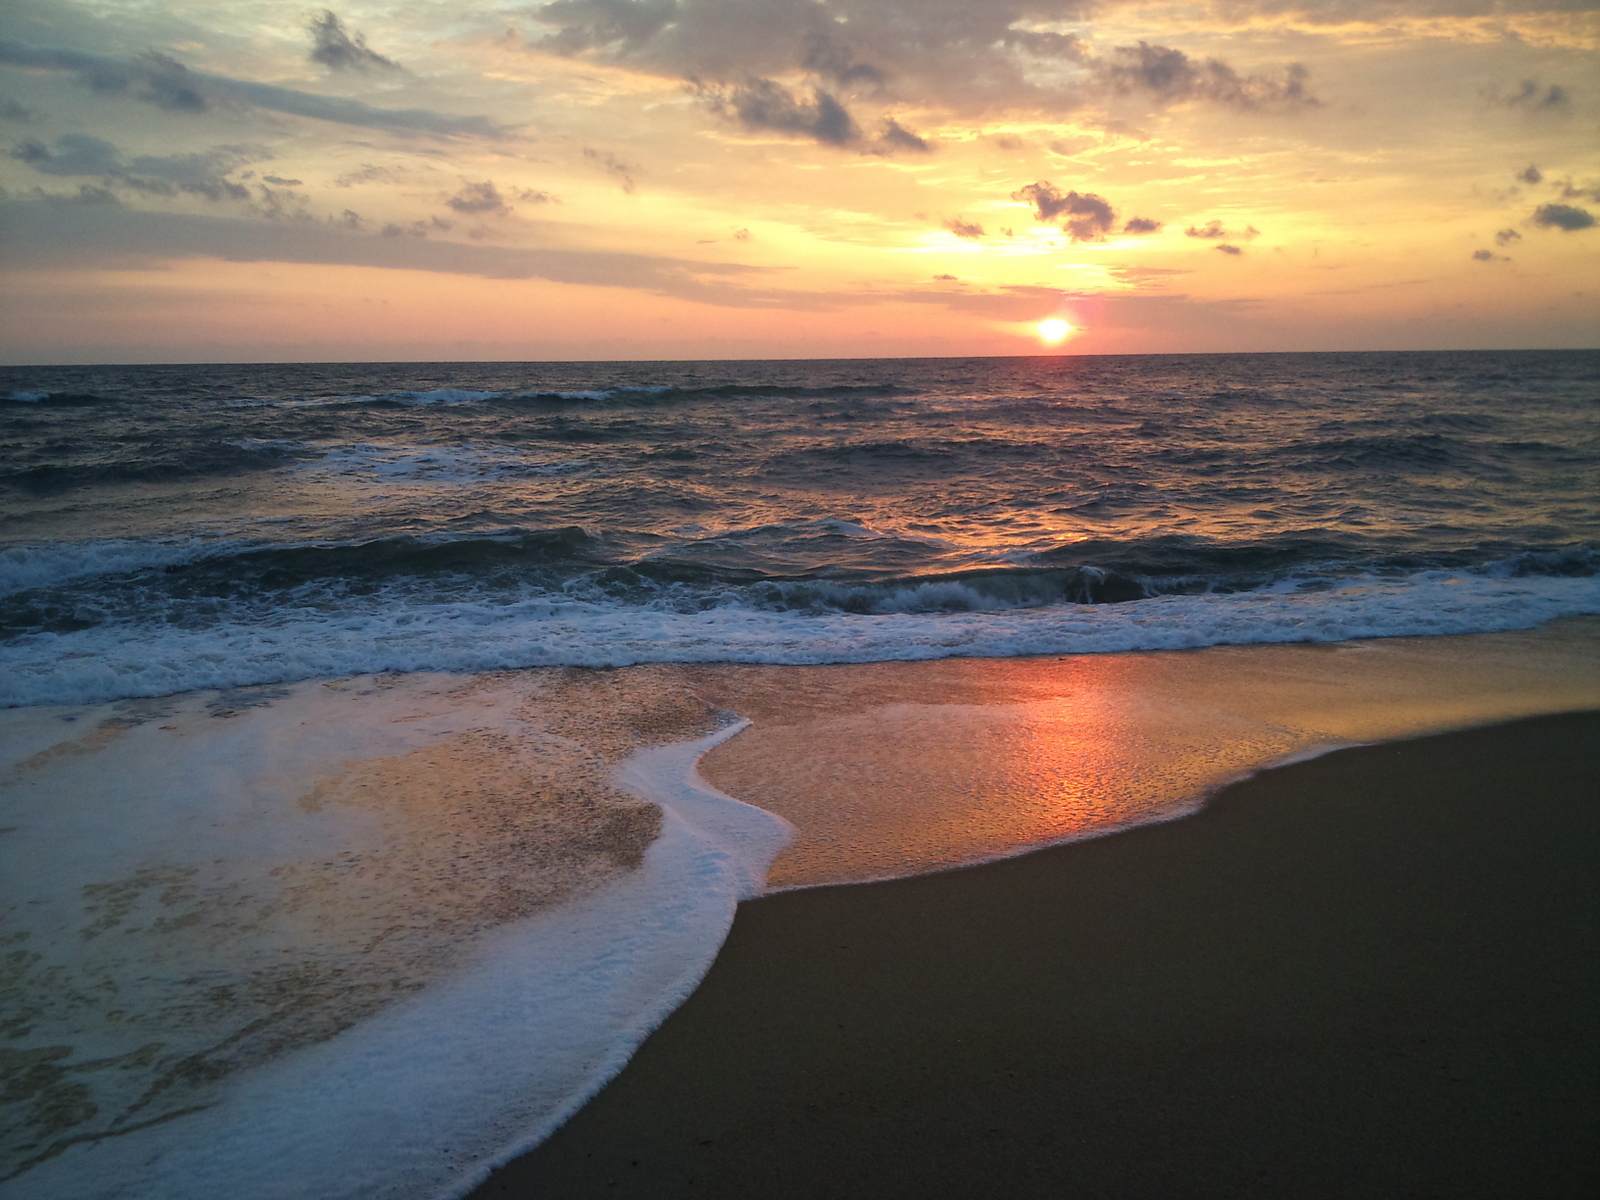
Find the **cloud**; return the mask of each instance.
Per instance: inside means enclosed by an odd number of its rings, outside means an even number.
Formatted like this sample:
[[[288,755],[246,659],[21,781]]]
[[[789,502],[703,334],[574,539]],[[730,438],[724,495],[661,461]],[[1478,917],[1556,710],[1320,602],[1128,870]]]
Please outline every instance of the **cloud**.
[[[1523,79],[1515,91],[1503,94],[1497,86],[1490,87],[1480,93],[1487,102],[1493,106],[1511,109],[1522,109],[1535,112],[1565,109],[1570,103],[1570,94],[1567,88],[1558,84],[1544,85],[1533,79]]]
[[[1487,249],[1480,249],[1473,252],[1472,259],[1476,261],[1491,262],[1508,262],[1512,260],[1509,257],[1498,255]]]
[[[855,60],[849,47],[841,42],[831,30],[819,29],[811,34],[801,64],[806,70],[828,78],[840,86],[850,86],[864,83],[880,87],[886,80],[885,72],[874,66]]]
[[[1531,218],[1538,225],[1570,232],[1590,228],[1596,224],[1595,218],[1587,210],[1560,204],[1546,204],[1537,208]]]
[[[1159,106],[1185,100],[1215,101],[1237,108],[1296,108],[1314,106],[1301,66],[1286,67],[1282,77],[1244,76],[1217,59],[1190,60],[1180,51],[1144,45],[1121,48],[1106,60],[1095,59],[1091,44],[1074,34],[1038,27],[1053,22],[1081,20],[1103,6],[1095,0],[749,0],[553,0],[530,11],[538,27],[528,44],[546,52],[590,58],[654,75],[704,81],[724,88],[754,78],[823,88],[843,103],[885,97],[976,117],[1005,107],[1056,116],[1096,105],[1108,92],[1153,97]]]
[[[0,203],[0,234],[7,242],[6,264],[12,268],[147,267],[174,260],[208,258],[231,262],[274,262],[348,265],[478,276],[493,279],[543,279],[564,283],[627,288],[729,306],[791,301],[787,296],[771,297],[732,286],[731,280],[761,274],[761,268],[732,263],[702,263],[638,254],[487,246],[403,236],[361,235],[318,222],[278,223],[119,207],[12,200]]]
[[[493,181],[486,180],[478,182],[465,182],[460,190],[445,200],[446,205],[458,213],[469,215],[511,216],[514,211],[507,198]],[[548,193],[524,188],[510,188],[510,198],[529,203],[548,203],[552,198]]]
[[[1513,241],[1521,239],[1521,235],[1515,228],[1507,228],[1497,231],[1494,236],[1497,245],[1504,247]]]
[[[1163,227],[1163,223],[1149,218],[1135,217],[1128,220],[1123,227],[1123,233],[1139,235],[1149,234],[1157,232]]]
[[[592,50],[607,49],[620,55],[639,51],[677,15],[677,0],[556,0],[536,10],[539,20],[558,27],[558,32],[541,41],[543,45],[557,52],[570,55]]]
[[[1259,236],[1259,232],[1254,226],[1249,226],[1243,231],[1231,231],[1225,228],[1220,220],[1212,220],[1202,227],[1190,225],[1185,231],[1186,237],[1213,240],[1228,238],[1237,238],[1245,240],[1252,240]]]
[[[1535,185],[1543,181],[1543,175],[1536,165],[1530,164],[1527,168],[1516,174],[1516,180],[1531,185]]]
[[[285,178],[274,175],[263,175],[262,180],[266,183],[286,187],[298,187],[303,185],[301,180]]]
[[[1193,59],[1180,50],[1139,41],[1135,46],[1115,47],[1112,60],[1100,64],[1100,72],[1117,91],[1140,90],[1154,95],[1163,105],[1203,99],[1246,110],[1269,108],[1293,109],[1318,106],[1321,102],[1306,90],[1307,69],[1297,63],[1286,67],[1282,78],[1276,80],[1257,75],[1245,77],[1217,58]]]
[[[966,221],[959,218],[952,218],[944,221],[943,226],[957,237],[968,239],[976,239],[984,236],[984,227],[980,224]]]
[[[611,153],[585,147],[582,155],[619,180],[622,190],[627,194],[633,194],[636,189],[631,167],[615,158]]]
[[[388,237],[405,236],[421,238],[426,237],[435,232],[447,232],[454,228],[454,222],[436,215],[424,220],[416,220],[403,225],[398,223],[387,223],[380,230],[380,236]]]
[[[63,49],[37,48],[11,41],[0,41],[0,64],[66,72],[93,91],[108,96],[130,95],[135,99],[169,111],[199,114],[218,106],[242,104],[297,116],[403,134],[417,133],[443,137],[457,136],[504,137],[509,130],[483,116],[459,116],[420,109],[400,110],[380,109],[354,100],[319,95],[276,86],[192,71],[169,57],[151,52],[128,61]]]
[[[1231,256],[1241,256],[1245,251],[1240,247],[1225,242],[1214,247],[1215,250]]]
[[[1075,241],[1099,240],[1114,225],[1115,211],[1104,198],[1092,193],[1081,194],[1076,191],[1062,192],[1046,180],[1026,186],[1011,195],[1012,200],[1027,201],[1033,205],[1037,219],[1042,222],[1051,222],[1066,213],[1062,228]]]
[[[932,147],[927,140],[901,126],[895,118],[891,116],[883,120],[883,130],[880,140],[887,148],[923,153],[931,152]]]
[[[367,71],[375,70],[398,71],[404,70],[397,62],[373,51],[367,46],[364,36],[358,32],[352,36],[345,28],[340,18],[330,10],[325,10],[319,15],[309,19],[306,26],[313,43],[307,59],[336,71],[346,70]]]
[[[467,183],[454,195],[446,199],[445,203],[452,209],[463,214],[480,215],[490,214],[503,216],[510,215],[513,211],[491,180],[475,183]]]
[[[37,119],[39,115],[37,111],[30,108],[11,98],[0,98],[0,119],[10,120],[22,122],[31,122]]]
[[[85,134],[65,134],[54,140],[53,147],[36,140],[29,140],[12,149],[9,157],[27,164],[41,174],[62,177],[98,177],[146,194],[168,196],[180,193],[199,195],[212,200],[248,200],[251,193],[247,187],[225,177],[238,166],[256,157],[237,148],[221,148],[207,153],[170,156],[140,156],[125,161],[117,147],[108,141]]]
[[[811,101],[800,100],[785,86],[771,79],[751,78],[745,82],[726,90],[711,88],[698,89],[702,99],[712,111],[733,115],[748,128],[769,130],[811,138],[823,144],[842,146],[861,140],[861,131],[847,110],[833,95],[819,88],[813,89]]]

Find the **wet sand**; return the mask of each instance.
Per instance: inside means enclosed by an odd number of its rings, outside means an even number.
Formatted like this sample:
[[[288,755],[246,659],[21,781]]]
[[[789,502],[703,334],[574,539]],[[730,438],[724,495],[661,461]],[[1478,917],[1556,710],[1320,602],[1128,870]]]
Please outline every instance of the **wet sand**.
[[[1588,1197],[1600,1186],[1600,869],[1600,714],[1592,711],[1336,752],[1230,785],[1197,815],[983,866],[883,883],[785,892],[742,904],[730,938],[702,986],[644,1045],[626,1070],[542,1147],[503,1168],[472,1194],[475,1200],[606,1196],[755,1198],[886,1197]]]

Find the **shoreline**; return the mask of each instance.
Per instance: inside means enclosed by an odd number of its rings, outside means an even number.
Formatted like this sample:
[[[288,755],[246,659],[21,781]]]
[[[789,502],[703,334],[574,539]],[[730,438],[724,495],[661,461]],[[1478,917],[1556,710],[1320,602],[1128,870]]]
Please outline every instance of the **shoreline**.
[[[229,1029],[256,1030],[260,996],[271,1001],[260,1066],[228,1057],[226,1137],[220,1110],[68,1153],[28,1174],[38,1194],[97,1195],[90,1182],[131,1179],[119,1162],[160,1158],[160,1186],[137,1195],[209,1194],[212,1180],[242,1171],[260,1195],[278,1195],[275,1170],[302,1171],[337,1194],[382,1196],[397,1171],[420,1183],[399,1193],[453,1194],[558,1121],[615,1072],[716,958],[737,900],[761,889],[759,876],[730,886],[718,925],[684,944],[667,912],[700,907],[729,845],[695,866],[658,837],[639,872],[642,834],[680,828],[676,789],[715,790],[762,826],[787,823],[794,837],[765,879],[774,899],[873,876],[937,878],[1123,838],[1191,813],[1232,780],[1335,747],[1600,706],[1600,618],[1571,618],[1529,632],[1103,655],[799,666],[710,664],[364,677],[0,715],[19,819],[6,844],[28,867],[7,882],[32,887],[26,936],[64,961],[34,969],[42,1019],[19,1049],[50,1056],[52,1096],[86,1071],[108,1120],[148,1082],[170,1108],[189,1099],[166,1082],[187,1077],[186,1045],[234,1047]],[[564,1013],[578,1003],[601,1048],[548,1056],[541,1036],[574,1042]],[[90,989],[52,984],[56,969],[119,988],[116,1012],[83,1005]],[[733,712],[755,723],[699,758],[698,737],[729,732]],[[130,1007],[128,990],[154,978],[179,984]],[[300,1135],[311,1129],[339,1166],[325,1170]],[[629,780],[641,754],[679,763]],[[660,867],[674,882],[650,900],[640,890]],[[327,1073],[363,1057],[370,1064],[329,1088]],[[74,1119],[48,1138],[97,1139]],[[473,990],[502,984],[509,1004],[496,1008]],[[154,1035],[168,1044],[153,1061],[133,1060]],[[131,1069],[106,1073],[97,1065],[120,1053]],[[260,915],[240,927],[241,899]]]
[[[470,1197],[719,1196],[1322,1196],[1581,1197],[1597,1186],[1600,967],[1593,954],[1600,913],[1594,862],[1600,843],[1600,711],[1584,711],[1332,752],[1233,782],[1193,816],[991,863],[887,882],[774,893],[740,905],[731,936],[700,988],[650,1037],[621,1075],[541,1147],[495,1172]]]

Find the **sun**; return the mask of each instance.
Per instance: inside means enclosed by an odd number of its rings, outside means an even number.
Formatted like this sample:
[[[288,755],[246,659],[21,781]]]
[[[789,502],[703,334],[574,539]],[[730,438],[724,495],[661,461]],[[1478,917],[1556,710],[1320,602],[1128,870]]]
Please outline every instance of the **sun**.
[[[1062,341],[1066,336],[1072,332],[1072,327],[1067,321],[1057,318],[1051,318],[1039,322],[1036,328],[1039,338],[1046,343],[1054,344]]]

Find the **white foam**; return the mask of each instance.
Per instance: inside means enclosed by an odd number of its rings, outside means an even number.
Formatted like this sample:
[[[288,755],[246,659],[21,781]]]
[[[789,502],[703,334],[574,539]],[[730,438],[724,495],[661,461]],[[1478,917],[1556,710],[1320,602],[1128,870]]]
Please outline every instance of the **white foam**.
[[[1429,571],[1410,577],[1353,579],[1325,590],[1167,596],[1122,604],[1070,605],[996,612],[854,614],[777,612],[733,606],[690,612],[616,604],[545,595],[510,602],[417,600],[394,588],[334,610],[284,609],[269,618],[227,620],[199,629],[108,624],[73,632],[24,635],[0,648],[0,704],[81,703],[198,689],[388,671],[480,671],[540,665],[620,666],[652,662],[830,663],[1102,652],[1498,631],[1531,628],[1560,616],[1600,613],[1600,577],[1504,577]]]
[[[626,762],[618,780],[666,810],[662,830],[639,868],[581,900],[501,929],[485,941],[464,970],[320,1045],[242,1074],[211,1108],[115,1138],[73,1146],[4,1187],[5,1194],[35,1200],[210,1200],[223,1195],[240,1200],[404,1200],[462,1194],[498,1164],[541,1140],[621,1068],[636,1046],[697,985],[727,934],[737,900],[756,894],[789,832],[783,820],[717,793],[694,773],[695,759],[743,725],[689,743],[647,751]]]
[[[462,389],[443,388],[425,391],[408,391],[387,395],[383,398],[405,403],[454,405],[474,403],[497,397],[502,393],[495,391],[478,391]]]
[[[20,390],[15,390],[9,393],[9,399],[14,402],[36,403],[48,398],[49,393]]]

